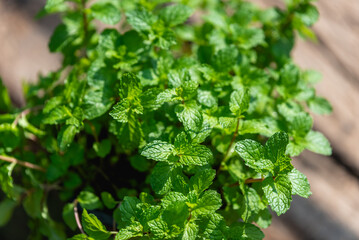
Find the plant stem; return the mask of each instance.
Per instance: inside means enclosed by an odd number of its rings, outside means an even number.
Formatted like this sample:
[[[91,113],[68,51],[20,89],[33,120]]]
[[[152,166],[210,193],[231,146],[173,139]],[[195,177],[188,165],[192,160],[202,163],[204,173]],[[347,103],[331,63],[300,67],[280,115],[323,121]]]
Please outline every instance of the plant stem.
[[[250,178],[251,179],[246,179],[244,183],[247,184],[259,182],[262,182],[266,179],[264,178],[260,178],[256,179]],[[239,185],[238,181],[237,183],[234,183],[227,186],[231,187],[239,186]],[[273,175],[273,180],[275,180],[275,178]]]
[[[40,171],[44,172],[48,171],[46,169],[42,167],[28,162],[22,161],[19,160],[15,158],[2,155],[0,155],[0,160],[7,161],[5,162],[15,163],[24,167],[25,167]]]
[[[78,204],[78,200],[76,198],[73,203],[74,205],[74,214],[76,222],[77,225],[82,234],[85,234],[84,230],[83,230],[79,216],[77,205]]]

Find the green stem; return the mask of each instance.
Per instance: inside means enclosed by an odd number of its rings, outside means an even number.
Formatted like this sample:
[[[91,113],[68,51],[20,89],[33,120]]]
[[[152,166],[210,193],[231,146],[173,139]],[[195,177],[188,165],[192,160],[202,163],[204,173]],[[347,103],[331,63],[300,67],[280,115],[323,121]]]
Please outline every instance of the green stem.
[[[223,167],[227,160],[228,160],[229,154],[231,150],[235,140],[238,134],[239,125],[240,121],[240,118],[237,118],[237,121],[236,128],[234,132],[230,143],[225,154],[220,166],[217,172],[217,173],[222,170]]]

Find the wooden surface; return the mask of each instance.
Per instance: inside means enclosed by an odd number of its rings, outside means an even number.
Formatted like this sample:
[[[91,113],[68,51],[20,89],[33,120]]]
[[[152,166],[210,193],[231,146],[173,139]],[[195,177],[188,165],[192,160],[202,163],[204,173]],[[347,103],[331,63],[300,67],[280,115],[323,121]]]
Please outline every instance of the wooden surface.
[[[334,153],[332,157],[323,157],[307,151],[294,161],[294,165],[307,176],[311,184],[313,194],[309,200],[295,197],[290,210],[285,214],[279,217],[274,217],[272,226],[265,230],[266,240],[307,240],[311,239],[342,240],[359,239],[359,0],[319,0],[317,4],[321,16],[319,22],[315,24],[314,29],[319,39],[318,43],[310,43],[299,40],[293,54],[296,62],[304,68],[319,70],[323,75],[323,80],[317,87],[317,93],[327,98],[332,104],[334,108],[333,114],[329,116],[314,116],[316,129],[321,131],[328,137],[332,144]],[[50,55],[47,50],[47,43],[51,30],[46,23],[41,25],[33,21],[30,15],[37,12],[32,10],[31,14],[18,8],[5,9],[4,4],[5,0],[0,0],[0,74],[15,95],[19,96],[21,86],[20,81],[26,78],[35,79],[38,71],[45,72],[58,68],[60,60],[58,56]],[[251,0],[264,7],[275,5],[282,6],[282,1],[276,0]],[[30,0],[38,5],[44,0]]]

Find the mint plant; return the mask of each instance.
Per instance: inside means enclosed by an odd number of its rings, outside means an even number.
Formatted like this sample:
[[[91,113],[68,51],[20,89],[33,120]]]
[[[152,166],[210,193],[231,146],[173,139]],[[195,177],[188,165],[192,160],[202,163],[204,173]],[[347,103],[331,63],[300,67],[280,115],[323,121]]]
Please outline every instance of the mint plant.
[[[118,240],[133,239],[260,239],[264,237],[261,229],[269,226],[271,222],[270,209],[280,216],[290,208],[293,194],[308,198],[311,194],[307,177],[293,167],[291,157],[297,156],[305,149],[324,155],[331,155],[330,144],[323,134],[312,130],[313,120],[309,113],[328,114],[332,109],[326,100],[316,95],[314,85],[321,77],[317,72],[300,69],[290,57],[296,35],[315,40],[315,36],[310,28],[318,18],[318,12],[311,0],[287,0],[285,9],[273,8],[262,10],[250,3],[242,1],[211,1],[113,0],[88,1],[84,0],[49,0],[38,16],[59,13],[63,21],[55,30],[49,42],[50,51],[63,53],[63,63],[60,69],[45,76],[40,76],[37,84],[24,86],[27,106],[21,109],[13,107],[4,85],[0,85],[0,181],[4,198],[0,204],[0,225],[4,226],[11,217],[13,209],[22,205],[29,217],[30,239],[114,239]],[[57,206],[63,208],[61,221],[50,206],[53,193],[58,197]]]

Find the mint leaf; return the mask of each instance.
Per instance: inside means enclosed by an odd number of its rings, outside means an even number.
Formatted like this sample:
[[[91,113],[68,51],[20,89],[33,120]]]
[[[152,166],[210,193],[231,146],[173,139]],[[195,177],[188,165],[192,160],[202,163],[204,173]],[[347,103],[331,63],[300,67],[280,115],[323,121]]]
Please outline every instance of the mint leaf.
[[[114,106],[112,111],[110,113],[111,116],[116,120],[120,122],[124,122],[124,123],[128,122],[128,117],[130,109],[131,103],[128,99],[123,99]]]
[[[225,238],[224,234],[227,230],[226,223],[225,225],[224,219],[221,215],[216,213],[212,213],[205,216],[202,216],[201,221],[199,221],[199,229],[200,227],[199,235],[205,239],[221,240]]]
[[[270,225],[272,221],[272,216],[268,208],[264,208],[266,209],[261,210],[258,214],[255,220],[255,221],[260,228],[268,228]]]
[[[74,231],[77,227],[76,221],[74,213],[74,205],[73,203],[69,203],[65,205],[62,212],[62,216],[64,220],[67,225],[68,226]]]
[[[202,166],[207,164],[213,159],[213,155],[210,149],[202,145],[192,144],[194,145],[189,145],[178,150],[177,149],[177,153],[180,159],[180,162],[185,165],[195,165]]]
[[[222,203],[222,198],[221,200],[220,194],[213,190],[209,190],[205,192],[204,192],[197,202],[196,206],[193,208],[192,212],[195,216],[212,213],[219,209],[221,207]]]
[[[227,47],[218,51],[214,56],[212,61],[215,68],[217,70],[221,72],[226,72],[230,70],[235,64],[237,60],[238,50],[234,47]]]
[[[111,150],[112,145],[110,140],[108,139],[106,139],[100,142],[96,142],[93,144],[93,148],[98,156],[102,158],[106,157],[110,152]]]
[[[192,9],[187,6],[179,4],[174,4],[176,5],[171,5],[164,8],[160,10],[159,15],[160,19],[164,20],[165,25],[171,27],[184,23],[192,14]]]
[[[317,114],[330,114],[333,110],[331,104],[325,99],[321,97],[316,97],[313,99],[309,100],[309,106],[310,110]]]
[[[285,155],[287,144],[288,146],[289,140],[288,136],[286,133],[282,132],[277,132],[269,138],[265,145],[265,154],[266,158],[270,159],[273,163],[276,163],[281,158]]]
[[[143,149],[141,153],[141,155],[149,159],[152,159],[156,161],[167,161],[168,157],[173,154],[174,147],[173,145],[162,141],[156,140],[146,145]]]
[[[156,219],[148,222],[149,227],[154,236],[154,239],[165,239],[167,236],[168,228],[167,223],[160,219]]]
[[[49,112],[44,120],[44,123],[47,124],[56,124],[64,122],[64,120],[65,120],[72,116],[70,109],[65,106],[58,106],[56,107],[55,107]],[[49,108],[49,104],[53,103],[51,102],[50,101],[48,105],[47,103],[47,109]]]
[[[141,32],[142,31],[150,31],[152,27],[156,20],[154,16],[150,13],[148,11],[142,10],[136,10],[126,13],[127,20],[128,22],[132,27],[134,29],[137,31]]]
[[[123,201],[120,206],[121,220],[125,222],[132,222],[137,216],[136,212],[137,206],[140,202],[136,197],[131,197],[125,196]]]
[[[161,163],[156,164],[156,165],[153,170],[150,178],[150,182],[151,186],[156,193],[160,194],[164,194],[168,192],[171,188],[172,186],[172,182],[174,178],[176,171],[173,165],[168,165],[170,164],[159,162]]]
[[[210,108],[211,107],[216,106],[218,104],[218,100],[216,98],[212,93],[211,91],[203,90],[198,89],[197,98],[198,102],[203,105]]]
[[[307,145],[306,143],[306,148],[311,151],[317,153],[329,156],[330,155],[332,154],[332,150],[329,142],[323,134],[319,132],[314,131],[310,131],[306,137]]]
[[[104,225],[100,222],[96,216],[92,214],[88,214],[86,209],[84,209],[82,215],[82,223],[84,230],[89,236],[99,240],[107,240],[111,235],[106,229]]]
[[[102,192],[101,194],[101,198],[105,206],[110,209],[114,208],[118,203],[113,197],[110,193],[106,192]]]
[[[211,185],[216,174],[215,170],[211,169],[206,169],[196,173],[190,180],[190,185],[191,189],[197,192],[198,194],[209,188],[210,184]]]
[[[292,190],[292,194],[296,194],[302,197],[308,198],[312,193],[311,193],[310,189],[310,185],[307,179],[307,177],[296,169],[293,169],[288,175],[290,182],[291,180]]]
[[[303,113],[296,114],[294,117],[291,121],[291,129],[295,137],[302,137],[306,135],[311,129],[313,124],[313,121],[310,115],[302,112]]]
[[[60,150],[63,151],[67,149],[73,141],[73,140],[75,136],[78,132],[79,131],[78,128],[73,125],[64,125],[66,126],[62,126],[58,136],[57,139],[58,145]]]
[[[109,2],[95,2],[91,7],[91,13],[94,17],[98,19],[104,23],[113,25],[118,23],[121,19],[121,11],[116,6]]]
[[[100,200],[94,193],[86,191],[81,191],[77,198],[77,199],[80,204],[83,208],[91,210],[96,209],[101,207],[101,203]]]
[[[177,105],[175,111],[180,122],[182,122],[184,126],[185,130],[192,130],[196,131],[200,129],[202,125],[203,119],[201,112],[198,110],[196,105],[192,103],[188,103],[190,104],[182,105]]]
[[[230,227],[229,234],[229,239],[238,240],[261,240],[264,238],[264,234],[263,233],[259,228],[252,224],[248,223],[236,223]]]
[[[246,165],[253,168],[258,170],[259,171],[264,170],[268,170],[266,171],[273,169],[274,165],[273,164],[270,160],[264,158],[264,154],[265,150],[263,146],[259,143],[253,140],[247,139],[242,141],[241,141],[236,144],[235,147],[236,152],[244,159]]]
[[[127,226],[124,228],[120,229],[120,230],[116,235],[115,240],[125,240],[130,239],[135,237],[139,237],[143,236],[143,229],[142,225],[138,222],[134,222],[130,224],[132,225]]]
[[[10,219],[14,210],[17,205],[18,204],[14,201],[9,199],[4,199],[0,204],[0,210],[1,214],[0,219],[0,227],[1,227],[5,226]]]
[[[249,95],[247,90],[243,88],[242,88],[233,92],[231,95],[229,104],[231,112],[233,112],[238,117],[240,117],[242,113],[246,112],[248,110],[249,104]]]
[[[197,238],[198,230],[199,230],[197,225],[193,222],[188,222],[185,226],[184,231],[180,239],[183,240],[195,240]]]
[[[78,234],[69,239],[70,240],[94,240],[94,238],[90,237],[86,236],[88,235],[82,234]]]
[[[264,193],[264,194],[268,201],[272,209],[272,210],[276,212],[278,216],[284,213],[290,208],[290,204],[292,200],[291,194],[292,192],[292,185],[290,179],[286,176],[279,176],[274,180],[273,181],[273,177],[267,177],[263,182],[263,186],[262,186]]]
[[[243,197],[240,206],[241,206],[240,210],[242,219],[247,222],[250,218],[251,217],[256,214],[261,210],[261,205],[262,205],[260,196],[258,194],[255,189],[245,186],[244,188]]]

